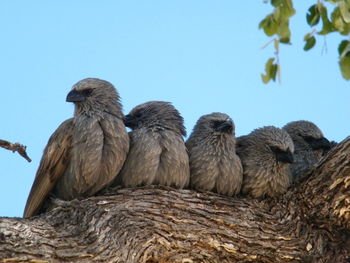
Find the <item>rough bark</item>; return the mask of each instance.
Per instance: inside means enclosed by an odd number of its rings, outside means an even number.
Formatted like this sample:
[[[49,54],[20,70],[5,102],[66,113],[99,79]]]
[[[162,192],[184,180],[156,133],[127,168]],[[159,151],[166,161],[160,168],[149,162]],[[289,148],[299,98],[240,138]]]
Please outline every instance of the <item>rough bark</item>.
[[[57,207],[50,212],[30,219],[14,218],[0,218],[0,257],[3,262],[179,262],[187,263],[194,262],[350,262],[350,138],[347,138],[327,155],[313,171],[308,179],[293,187],[281,199],[270,199],[258,200],[246,197],[227,198],[210,193],[201,193],[194,191],[155,187],[113,190],[103,195],[79,201],[75,200],[70,202],[54,201]]]

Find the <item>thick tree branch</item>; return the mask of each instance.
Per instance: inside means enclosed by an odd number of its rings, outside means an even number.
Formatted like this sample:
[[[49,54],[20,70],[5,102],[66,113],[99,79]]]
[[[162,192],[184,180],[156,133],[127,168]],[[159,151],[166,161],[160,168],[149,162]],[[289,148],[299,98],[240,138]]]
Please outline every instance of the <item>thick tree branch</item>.
[[[27,154],[26,151],[26,146],[23,145],[19,143],[14,143],[14,144],[7,141],[3,140],[0,139],[0,147],[10,150],[14,152],[17,152],[24,158],[29,162],[31,162],[31,160]]]
[[[345,228],[350,229],[350,136],[328,153],[328,154],[318,165],[313,171],[308,180],[299,187],[295,189],[294,193],[302,203],[298,206],[305,208],[304,213],[316,219],[326,222],[330,225],[334,224]]]
[[[201,193],[189,190],[178,190],[156,187],[114,190],[104,196],[94,197],[80,201],[76,200],[69,202],[55,200],[56,207],[50,212],[30,219],[12,218],[0,218],[0,258],[5,262],[25,262],[33,259],[51,262],[214,262],[346,262],[350,259],[349,188],[349,173],[350,137],[331,152],[318,166],[309,179],[292,189],[280,199],[258,200],[246,197],[227,198],[210,193]]]

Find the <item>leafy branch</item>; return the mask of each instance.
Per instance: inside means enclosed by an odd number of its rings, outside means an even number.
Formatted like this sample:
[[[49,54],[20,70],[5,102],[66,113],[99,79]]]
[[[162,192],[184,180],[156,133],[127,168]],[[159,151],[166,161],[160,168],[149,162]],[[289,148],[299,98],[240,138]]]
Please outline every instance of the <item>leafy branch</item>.
[[[305,45],[303,49],[306,51],[311,50],[316,44],[318,35],[323,36],[327,35],[333,32],[337,32],[341,35],[349,37],[341,41],[338,47],[339,59],[339,64],[343,79],[350,80],[350,43],[349,39],[350,33],[350,0],[318,0],[317,3],[309,7],[306,16],[306,20],[311,29],[311,31],[304,36]],[[264,3],[269,2],[274,8],[272,13],[267,15],[259,24],[259,28],[263,30],[266,35],[273,38],[275,50],[275,57],[268,59],[265,65],[265,74],[262,74],[262,79],[264,83],[268,83],[271,80],[276,81],[276,74],[280,75],[280,66],[278,57],[279,51],[279,43],[286,44],[290,44],[291,34],[289,26],[289,20],[295,13],[292,0],[271,0]],[[328,14],[328,10],[324,2],[330,3],[333,7],[330,17]],[[322,24],[321,29],[316,29],[319,24]]]

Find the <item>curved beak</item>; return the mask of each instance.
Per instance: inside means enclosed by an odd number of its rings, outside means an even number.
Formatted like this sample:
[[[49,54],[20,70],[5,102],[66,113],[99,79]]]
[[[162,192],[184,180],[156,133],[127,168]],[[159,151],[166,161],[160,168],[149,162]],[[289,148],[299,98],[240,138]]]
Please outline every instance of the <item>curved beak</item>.
[[[289,150],[284,152],[285,151],[275,152],[277,161],[285,163],[292,163],[294,162],[294,158],[292,153]]]
[[[66,101],[69,102],[80,102],[85,100],[86,98],[86,96],[85,96],[80,92],[74,89],[72,90],[67,94]]]
[[[217,131],[231,133],[233,129],[233,123],[231,119],[227,119],[226,121],[221,124],[218,127],[217,126],[215,130]]]
[[[307,141],[309,145],[310,145],[313,150],[320,150],[318,149],[329,150],[331,148],[331,144],[330,144],[329,140],[324,137],[320,138],[317,138],[319,139],[313,138],[309,138]]]
[[[129,115],[125,115],[123,119],[124,125],[132,129],[136,126],[136,123],[134,117],[128,114]]]

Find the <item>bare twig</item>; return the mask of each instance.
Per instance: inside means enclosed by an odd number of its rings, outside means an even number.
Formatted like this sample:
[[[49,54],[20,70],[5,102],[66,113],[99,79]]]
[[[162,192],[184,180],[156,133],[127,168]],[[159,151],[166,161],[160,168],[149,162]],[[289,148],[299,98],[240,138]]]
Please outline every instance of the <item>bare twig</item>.
[[[26,152],[26,146],[23,145],[19,143],[14,143],[14,144],[7,141],[3,140],[0,139],[0,147],[10,150],[14,152],[17,152],[24,158],[29,162],[31,162],[31,160],[28,156]]]

